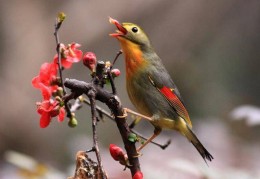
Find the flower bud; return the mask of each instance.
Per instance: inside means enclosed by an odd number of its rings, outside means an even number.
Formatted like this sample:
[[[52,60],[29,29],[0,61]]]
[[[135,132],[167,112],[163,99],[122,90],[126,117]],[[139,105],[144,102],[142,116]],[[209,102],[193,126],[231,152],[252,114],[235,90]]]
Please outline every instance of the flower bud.
[[[77,126],[78,124],[77,119],[73,116],[72,116],[69,121],[68,123],[69,127],[73,128]]]
[[[124,152],[122,149],[114,144],[110,144],[109,151],[110,149],[110,153],[114,160],[119,161],[119,163],[125,166],[130,166],[130,165],[127,154],[125,153]]]
[[[86,52],[83,57],[83,64],[90,69],[91,72],[94,72],[95,70],[97,59],[96,60],[96,55],[94,53],[90,52]]]
[[[58,15],[58,22],[61,23],[65,20],[66,16],[67,15],[63,12],[60,12]]]
[[[143,179],[143,175],[141,171],[137,171],[134,175],[132,179]]]
[[[139,139],[137,139],[137,135],[133,133],[130,133],[128,136],[128,140],[131,142],[135,142]]]
[[[110,153],[114,160],[118,161],[123,158],[124,158],[124,154],[125,155],[123,150],[119,147],[114,144],[110,144],[109,151],[110,149]]]
[[[112,68],[111,73],[113,77],[117,77],[120,76],[120,72],[121,73],[119,69],[113,69]]]
[[[63,100],[61,99],[60,96],[61,98],[64,94],[63,88],[62,87],[58,87],[56,92],[56,96],[55,95],[56,100],[60,102],[61,101]],[[59,97],[59,98],[58,98],[56,97]]]

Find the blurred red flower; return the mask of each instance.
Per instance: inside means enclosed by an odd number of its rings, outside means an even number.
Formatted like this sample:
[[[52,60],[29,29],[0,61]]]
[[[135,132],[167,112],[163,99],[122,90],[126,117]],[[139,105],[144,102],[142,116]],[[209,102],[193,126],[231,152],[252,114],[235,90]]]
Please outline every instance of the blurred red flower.
[[[63,44],[60,45],[61,51],[61,65],[66,69],[70,68],[72,65],[72,63],[76,63],[80,61],[82,58],[83,51],[82,53],[82,51],[78,49],[81,45],[77,43],[71,43],[73,44],[69,44],[67,47]],[[58,56],[57,53],[54,57],[54,63],[58,63]]]
[[[40,122],[40,127],[43,128],[47,127],[50,123],[52,117],[54,117],[58,116],[58,121],[62,122],[63,121],[65,116],[65,112],[64,107],[60,107],[59,102],[51,99],[47,100],[45,100],[41,102],[37,102],[37,112],[41,115]]]
[[[139,172],[136,172],[132,179],[143,179],[143,175],[141,171],[137,171]]]
[[[121,73],[119,69],[112,69],[111,72],[112,76],[115,77],[121,76],[120,75]]]
[[[36,88],[41,89],[43,98],[45,100],[51,99],[50,98],[53,92],[56,92],[58,85],[57,85],[53,82],[56,81],[57,77],[57,65],[53,63],[43,63],[40,69],[39,75],[33,78],[32,81],[32,85]]]

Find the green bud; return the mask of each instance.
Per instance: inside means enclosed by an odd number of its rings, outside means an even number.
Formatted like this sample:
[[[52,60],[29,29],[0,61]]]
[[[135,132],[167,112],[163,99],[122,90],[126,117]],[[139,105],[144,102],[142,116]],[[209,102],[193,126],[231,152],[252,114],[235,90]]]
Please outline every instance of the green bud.
[[[71,117],[68,123],[69,127],[73,128],[77,126],[78,124],[77,119],[75,117]]]
[[[60,96],[55,96],[55,100],[59,102],[59,106],[62,107],[65,105],[64,102]]]
[[[66,14],[64,12],[60,12],[59,14],[58,12],[58,23],[62,23],[65,19],[66,18]]]
[[[58,87],[57,92],[57,94],[59,97],[64,96],[64,92],[62,87]]]
[[[62,100],[60,96],[55,96],[55,100],[59,102],[63,101]]]
[[[144,144],[146,142],[143,140],[141,140],[141,144]]]
[[[130,133],[128,136],[128,140],[131,142],[136,142],[137,140],[137,135],[133,133]]]

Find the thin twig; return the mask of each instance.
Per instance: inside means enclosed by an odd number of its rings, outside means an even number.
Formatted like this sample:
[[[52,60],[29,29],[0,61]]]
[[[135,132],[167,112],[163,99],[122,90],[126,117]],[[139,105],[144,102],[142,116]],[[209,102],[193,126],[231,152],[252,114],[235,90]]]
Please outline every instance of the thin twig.
[[[110,114],[109,112],[105,110],[101,107],[97,105],[96,106],[96,110],[106,116],[110,119],[112,119],[114,122],[114,119],[112,115],[111,116],[111,112]],[[85,104],[90,105],[90,101],[85,98],[84,97],[83,101]]]
[[[111,73],[111,69],[107,69],[107,75],[109,79],[111,85],[112,91],[112,92],[115,96],[117,93],[117,92],[113,78]]]
[[[95,97],[96,95],[94,89],[90,90],[89,89],[88,96],[90,100],[91,111],[92,119],[92,124],[93,140],[93,147],[97,158],[98,164],[100,170],[101,176],[102,174],[102,179],[106,179],[107,178],[104,172],[102,163],[99,149],[98,144],[98,139],[96,126],[97,126],[96,108],[95,99]]]
[[[55,30],[54,34],[56,42],[56,49],[58,57],[58,66],[60,79],[64,95],[66,95],[66,91],[63,81],[62,69],[61,65],[61,61],[60,44],[58,32],[62,24],[62,21],[58,21],[58,18],[56,18],[55,25]],[[70,108],[68,103],[65,103],[65,109],[67,113],[67,117],[70,118],[71,118],[72,114],[71,113]]]
[[[119,50],[117,53],[117,54],[115,58],[112,63],[110,70],[112,69],[119,56],[123,53],[122,50]]]
[[[62,86],[64,93],[65,95],[66,93],[66,92],[63,82],[63,78],[61,64],[61,57],[60,48],[60,44],[58,32],[61,26],[62,22],[61,20],[59,23],[58,18],[56,18],[55,25],[55,30],[54,34],[56,42],[56,47],[57,45],[56,49],[58,57],[58,64],[59,74]]]

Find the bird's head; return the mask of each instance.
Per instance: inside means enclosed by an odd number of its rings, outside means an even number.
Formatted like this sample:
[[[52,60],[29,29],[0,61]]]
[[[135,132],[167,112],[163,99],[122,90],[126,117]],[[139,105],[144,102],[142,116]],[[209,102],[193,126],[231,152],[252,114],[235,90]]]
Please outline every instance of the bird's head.
[[[147,36],[143,30],[142,29],[142,28],[135,24],[131,23],[124,23],[120,24],[117,20],[113,19],[110,16],[109,21],[110,23],[115,25],[117,28],[116,33],[109,34],[111,35],[109,36],[115,37],[121,42],[126,40],[131,42],[137,45],[144,46],[150,46],[150,42]]]

